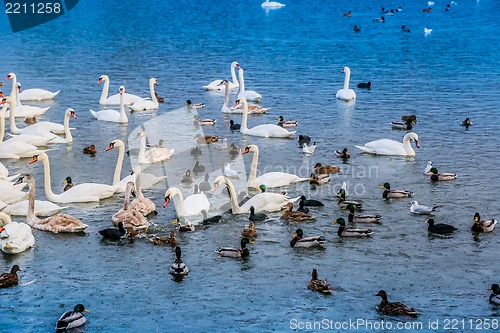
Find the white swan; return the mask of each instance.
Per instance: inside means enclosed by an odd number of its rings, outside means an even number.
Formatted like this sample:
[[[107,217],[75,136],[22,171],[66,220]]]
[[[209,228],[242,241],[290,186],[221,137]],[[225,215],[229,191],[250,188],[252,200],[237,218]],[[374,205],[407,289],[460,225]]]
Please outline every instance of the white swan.
[[[267,138],[271,137],[284,138],[289,137],[295,134],[295,131],[291,132],[277,125],[273,124],[265,124],[256,126],[252,128],[248,129],[247,125],[248,115],[248,101],[244,98],[239,98],[241,104],[242,102],[244,110],[242,122],[240,130],[241,133],[253,136],[265,137]]]
[[[26,157],[30,157],[38,153],[44,151],[38,150],[36,146],[29,144],[20,140],[9,140],[3,143],[4,133],[4,128],[5,126],[4,121],[4,117],[7,105],[5,102],[9,97],[2,99],[1,103],[4,104],[0,112],[0,158],[13,159],[18,159]]]
[[[225,80],[223,80],[217,85],[220,86],[224,86],[225,92],[225,98],[224,103],[221,109],[221,112],[224,113],[231,113],[231,110],[229,106],[229,81]]]
[[[130,209],[140,212],[144,217],[154,212],[156,213],[156,207],[154,203],[148,198],[144,197],[141,186],[142,186],[143,174],[141,174],[140,166],[136,165],[133,169],[136,176],[136,198],[132,201],[130,205]]]
[[[278,2],[266,0],[261,6],[264,8],[280,8],[285,6],[286,5]]]
[[[20,102],[21,101],[36,101],[49,100],[54,99],[55,96],[59,94],[60,90],[53,92],[43,89],[36,88],[32,88],[30,89],[22,90],[19,95]]]
[[[159,104],[154,90],[154,85],[158,86],[158,83],[156,78],[151,78],[149,81],[149,85],[151,97],[151,100],[147,100],[143,99],[140,100],[135,102],[131,105],[128,107],[133,111],[140,111],[153,110],[158,109]]]
[[[116,186],[116,193],[121,193],[126,190],[126,186],[129,181],[134,181],[137,188],[137,175],[135,172],[131,175],[129,175],[121,179],[121,173],[124,159],[125,151],[125,145],[120,139],[114,139],[105,150],[108,151],[114,148],[118,148],[118,156],[113,179],[113,186]],[[164,180],[167,176],[158,177],[152,174],[148,173],[141,173],[141,189],[148,189],[152,187],[156,184]]]
[[[138,158],[138,163],[143,164],[148,164],[155,163],[170,159],[170,158],[174,153],[175,149],[170,150],[170,149],[158,147],[149,149],[146,151],[146,131],[140,131],[137,136],[140,137],[140,146]]]
[[[0,181],[7,181],[9,182],[17,178],[18,174],[17,175],[9,176],[9,171],[0,161]],[[1,142],[3,140],[0,140],[0,144]],[[0,115],[1,117],[1,113]]]
[[[177,216],[182,217],[196,215],[200,214],[202,210],[209,211],[211,205],[205,194],[194,194],[189,196],[184,199],[182,192],[176,187],[170,187],[165,193],[165,200],[163,205],[164,209],[172,199],[173,197],[178,196],[179,198],[177,206]]]
[[[67,206],[61,207],[49,201],[41,200],[35,200],[35,214],[38,216],[48,217],[59,213],[69,207]],[[27,216],[29,205],[29,200],[24,200],[14,204],[6,206],[2,211],[7,214],[14,216]]]
[[[54,233],[65,232],[83,232],[88,226],[75,217],[65,214],[59,214],[48,217],[44,219],[39,219],[35,213],[35,204],[36,186],[34,177],[26,173],[17,180],[16,184],[27,183],[29,187],[29,203],[27,215],[27,223],[34,228],[45,231],[49,231]]]
[[[246,154],[250,152],[254,153],[253,157],[249,176],[247,186],[254,189],[259,189],[260,185],[264,185],[268,188],[279,187],[286,186],[296,182],[307,181],[309,180],[309,177],[303,178],[293,174],[281,172],[269,172],[257,177],[258,160],[259,156],[259,148],[255,145],[248,145],[241,154]]]
[[[259,103],[262,98],[262,96],[256,92],[251,90],[245,90],[244,77],[244,72],[243,68],[239,67],[239,75],[240,87],[237,99],[241,99],[241,97],[243,97],[249,101],[254,101]]]
[[[12,87],[10,97],[14,100],[17,107],[17,113],[13,116],[22,117],[32,117],[39,116],[45,113],[50,107],[43,108],[32,106],[22,105],[19,95],[20,95],[21,85],[17,81],[17,76],[13,73],[9,73],[6,80],[12,80]],[[10,112],[6,112],[6,118],[10,117]]]
[[[117,187],[103,184],[91,183],[85,183],[79,184],[60,194],[54,194],[51,187],[50,170],[50,163],[47,154],[43,152],[33,156],[31,164],[42,160],[44,168],[44,181],[45,193],[48,200],[54,202],[61,203],[84,202],[96,202],[102,199],[110,197],[115,193],[116,188]]]
[[[98,120],[119,123],[128,123],[128,118],[125,112],[124,103],[125,86],[120,86],[119,90],[120,98],[120,112],[113,110],[108,109],[106,110],[97,111],[97,112],[90,109],[91,114]]]
[[[351,89],[349,89],[350,71],[349,67],[344,67],[341,73],[345,73],[345,78],[344,85],[343,89],[338,90],[336,94],[336,98],[345,101],[350,101],[356,99],[356,95],[354,91]]]
[[[235,70],[235,68],[240,68],[240,66],[236,61],[231,63],[230,71],[231,71],[232,82],[228,82],[228,88],[231,89],[235,89],[239,88],[239,83],[236,77]],[[207,90],[221,90],[225,88],[219,84],[223,81],[224,80],[214,80],[207,85],[202,87]]]
[[[27,194],[29,193],[22,191],[23,187],[13,186],[13,183],[9,181],[10,182],[1,181],[0,184],[0,201],[1,201],[8,205],[16,203],[25,199],[27,199]]]
[[[12,254],[20,253],[34,246],[35,240],[30,226],[24,223],[12,222],[11,218],[6,214],[0,211],[0,221],[3,223],[0,227],[0,246],[1,250],[5,253]]]
[[[247,201],[240,207],[237,201],[237,194],[233,184],[226,176],[218,176],[214,182],[214,191],[222,184],[226,184],[229,191],[232,209],[232,214],[242,214],[248,212],[251,206],[254,207],[256,212],[263,211],[274,212],[282,210],[288,203],[297,201],[299,197],[292,199],[288,198],[286,195],[268,192],[261,193],[254,196]]]
[[[398,142],[393,140],[385,139],[377,140],[366,143],[364,146],[355,146],[358,148],[368,153],[380,155],[390,155],[411,156],[415,156],[415,152],[410,144],[410,140],[414,140],[417,148],[419,148],[418,136],[416,133],[410,132],[405,135],[403,139],[403,143]]]
[[[112,218],[113,225],[118,226],[121,221],[126,229],[132,228],[133,230],[140,231],[138,230],[144,231],[148,228],[149,224],[147,218],[138,211],[133,210],[129,208],[129,203],[131,192],[135,191],[135,187],[134,182],[128,182],[125,193],[124,203],[122,209],[113,215]]]
[[[109,86],[110,84],[108,75],[103,75],[98,79],[98,84],[104,82],[103,88],[99,102],[100,104],[109,105],[120,105],[120,94],[116,94],[108,97]],[[138,101],[144,99],[136,95],[125,93],[124,96],[124,102],[126,105],[131,104]]]

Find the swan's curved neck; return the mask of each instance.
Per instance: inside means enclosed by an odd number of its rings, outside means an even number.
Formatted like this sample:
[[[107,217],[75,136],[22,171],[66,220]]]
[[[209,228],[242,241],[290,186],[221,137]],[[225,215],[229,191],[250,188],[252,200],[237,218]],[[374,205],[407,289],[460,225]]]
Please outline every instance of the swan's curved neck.
[[[242,212],[237,200],[237,194],[234,186],[230,180],[226,177],[223,178],[225,178],[225,182],[230,194],[230,198],[232,209],[232,213],[234,214],[238,214]]]
[[[235,73],[235,67],[236,67],[235,65],[231,65],[231,71],[232,83],[236,85],[237,86],[239,86],[239,83]]]
[[[50,162],[49,161],[48,156],[42,160],[44,168],[44,182],[45,194],[48,200],[52,201],[56,201],[57,197],[56,196],[53,192],[51,186],[50,166]]]
[[[255,188],[257,188],[258,187],[256,183],[257,172],[258,164],[259,152],[258,150],[253,153],[253,157],[252,161],[251,168],[248,181],[248,187]]]
[[[124,145],[123,144],[118,147],[118,155],[117,162],[115,168],[113,180],[113,185],[115,185],[119,183],[121,179],[121,172],[124,159],[125,149]]]
[[[29,225],[31,225],[38,222],[40,220],[36,217],[35,212],[35,205],[36,189],[35,182],[32,180],[28,182],[29,190],[29,198],[28,208],[27,219],[26,219]]]
[[[16,99],[17,99],[17,94],[18,90],[17,85],[17,78],[14,74],[14,76],[12,76],[12,87],[10,95],[11,98]]]
[[[141,180],[141,174],[139,173],[138,172],[135,176],[135,180],[136,194],[137,198],[141,200],[145,198],[143,195],[141,187],[140,178]]]
[[[243,103],[243,113],[242,122],[240,130],[241,133],[244,133],[248,131],[247,123],[248,117],[248,104],[245,100]]]
[[[18,128],[17,127],[15,121],[15,108],[14,103],[11,102],[13,101],[8,101],[8,102],[10,106],[10,120],[9,118],[10,124],[10,130],[12,134],[21,134],[21,130]]]
[[[403,145],[405,150],[407,154],[411,155],[415,155],[415,152],[411,145],[411,138],[409,135],[405,135],[405,136],[403,139]]]
[[[241,67],[239,70],[239,85],[240,91],[239,89],[239,94],[241,94],[245,91],[244,76],[244,71]]]
[[[72,143],[73,141],[73,139],[69,125],[71,114],[70,112],[66,112],[65,114],[64,121],[64,127],[65,137],[66,143]]]
[[[2,221],[2,226],[4,226],[10,223],[11,221],[12,223],[10,216],[5,213],[1,212],[0,213],[0,221]]]
[[[350,73],[350,69],[346,69],[344,70],[345,74],[344,89],[347,90],[349,89]]]
[[[229,108],[229,84],[224,84],[225,88],[225,98],[224,107]],[[233,75],[234,73],[234,68],[233,70]]]
[[[151,80],[150,83],[150,90],[151,98],[153,102],[158,103],[158,101],[155,94],[154,86],[155,84],[153,80]]]
[[[124,199],[123,207],[123,211],[124,211],[128,210],[129,206],[129,202],[132,188],[129,186],[127,186]]]
[[[187,215],[185,209],[184,202],[184,198],[182,193],[179,189],[175,188],[171,188],[171,192],[173,193],[173,196],[177,196],[179,197],[178,204],[178,212],[177,210],[178,215],[185,216]]]
[[[109,78],[103,78],[103,88],[100,99],[100,104],[104,104],[108,96],[109,86]]]
[[[128,122],[128,120],[127,116],[125,112],[124,101],[124,93],[123,93],[121,94],[120,95],[120,122],[124,123],[127,122]]]
[[[138,159],[141,160],[145,159],[146,140],[146,138],[145,136],[141,136],[140,139],[140,145]]]

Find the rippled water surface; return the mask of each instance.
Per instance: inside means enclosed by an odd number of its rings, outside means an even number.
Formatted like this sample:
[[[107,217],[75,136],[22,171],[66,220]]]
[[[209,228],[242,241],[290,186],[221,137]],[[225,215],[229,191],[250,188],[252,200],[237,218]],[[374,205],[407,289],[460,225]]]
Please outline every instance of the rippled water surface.
[[[221,246],[238,246],[242,229],[248,225],[247,215],[225,217],[220,224],[199,227],[195,232],[178,234],[190,275],[180,283],[172,281],[167,270],[175,258],[172,248],[154,246],[144,238],[118,242],[103,241],[97,231],[111,226],[111,216],[120,209],[124,195],[116,195],[98,204],[73,204],[64,212],[77,216],[90,226],[84,235],[54,234],[35,230],[36,248],[17,255],[2,254],[0,268],[4,272],[19,263],[20,286],[0,292],[0,332],[51,332],[60,314],[81,302],[91,311],[81,332],[256,331],[288,331],[294,319],[301,322],[328,319],[339,322],[358,319],[396,323],[407,319],[385,317],[375,311],[378,289],[388,290],[390,300],[405,302],[419,310],[424,331],[430,331],[428,323],[439,320],[441,332],[446,319],[498,319],[500,311],[487,303],[490,284],[499,282],[498,257],[500,249],[498,232],[476,236],[469,231],[476,210],[485,218],[498,217],[498,128],[499,124],[498,3],[492,0],[460,1],[445,12],[446,2],[435,1],[432,13],[422,13],[427,1],[377,2],[288,1],[285,8],[266,12],[257,1],[81,1],[71,12],[54,21],[27,31],[11,35],[5,15],[1,17],[2,76],[14,71],[24,86],[61,90],[43,119],[60,122],[67,107],[75,108],[79,119],[72,120],[74,144],[50,146],[53,188],[57,194],[65,177],[71,176],[75,182],[112,182],[117,151],[103,151],[116,137],[137,149],[136,131],[146,127],[151,144],[162,140],[177,152],[170,161],[146,170],[169,180],[143,192],[157,204],[159,214],[151,220],[150,233],[168,234],[175,216],[174,204],[161,208],[166,187],[178,184],[183,171],[195,163],[189,152],[194,134],[203,132],[192,125],[193,112],[182,108],[186,99],[207,104],[199,113],[201,117],[218,119],[214,128],[203,127],[204,133],[222,136],[242,147],[253,142],[260,147],[259,170],[287,169],[307,178],[315,162],[342,166],[343,173],[332,176],[330,184],[312,188],[306,182],[283,189],[292,197],[304,193],[325,203],[325,207],[313,211],[315,221],[286,223],[273,213],[269,222],[257,223],[257,244],[249,246],[252,255],[244,260],[220,259],[213,251]],[[229,118],[241,123],[240,115],[224,116],[220,113],[224,95],[205,91],[200,87],[215,79],[229,78],[229,64],[236,59],[245,70],[246,87],[263,94],[262,105],[272,108],[267,115],[249,117],[249,126],[275,122],[279,115],[299,121],[298,134],[308,134],[319,144],[315,155],[304,157],[296,141],[247,137],[229,130]],[[111,78],[110,93],[118,93],[118,85],[125,85],[128,92],[147,97],[149,77],[158,77],[157,92],[166,99],[158,111],[130,114],[128,126],[96,121],[87,110],[99,108],[98,101],[102,87],[95,83],[103,73]],[[344,180],[348,183],[350,198],[362,201],[365,212],[383,215],[382,224],[370,226],[374,233],[370,239],[340,239],[335,225],[329,223],[348,214],[338,209],[334,193]],[[353,146],[382,138],[400,141],[405,132],[391,130],[389,123],[406,114],[417,114],[418,122],[413,129],[419,135],[421,147],[414,158],[366,156]],[[449,238],[428,236],[426,218],[409,214],[410,199],[384,201],[379,186],[388,181],[395,188],[411,190],[422,205],[442,205],[434,220],[456,226],[459,230]],[[323,235],[328,240],[321,249],[291,249],[288,242],[298,226],[304,229],[306,235]],[[12,173],[33,173],[38,183],[37,199],[43,199],[43,166],[22,161],[2,160]],[[207,166],[212,183],[224,160],[230,161],[227,151],[206,147],[200,161]],[[327,298],[306,289],[313,267],[338,291]],[[351,67],[351,86],[357,94],[357,102],[348,104],[335,99],[335,92],[343,86],[342,66]],[[458,180],[432,184],[422,171],[429,159],[443,172],[458,172]],[[386,24],[371,22],[382,8],[404,7],[402,12],[386,17]],[[250,170],[251,154],[233,159],[234,168]],[[347,146],[353,157],[345,164],[335,158],[334,151]],[[94,159],[81,153],[82,148],[94,143],[100,150]],[[220,190],[212,199],[213,214],[221,204]],[[356,83],[372,81],[372,90],[357,90]],[[468,116],[475,124],[466,131],[459,123]],[[122,175],[130,173],[131,161],[126,158]],[[401,33],[401,24],[411,29],[411,33]],[[244,176],[235,186],[244,190]],[[460,326],[457,331],[470,332],[474,329]],[[434,29],[430,35],[424,35],[424,27]],[[354,34],[354,23],[363,30]],[[8,81],[2,91],[11,92]],[[341,16],[350,9],[353,17]],[[193,190],[182,187],[185,196]],[[374,331],[363,326],[357,331]]]

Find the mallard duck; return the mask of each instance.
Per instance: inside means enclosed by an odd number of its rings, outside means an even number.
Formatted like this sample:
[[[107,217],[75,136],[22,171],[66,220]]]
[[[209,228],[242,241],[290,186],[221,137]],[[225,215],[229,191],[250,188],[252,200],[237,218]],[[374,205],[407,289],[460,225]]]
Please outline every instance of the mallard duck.
[[[201,134],[197,134],[195,138],[196,138],[198,143],[203,143],[210,144],[216,142],[217,142],[221,139],[219,137],[215,136],[209,136],[211,135],[204,136]]]
[[[18,285],[18,277],[17,272],[21,270],[18,265],[14,265],[11,269],[10,273],[4,273],[0,275],[0,288],[8,288],[13,286]]]
[[[177,245],[175,249],[176,259],[172,265],[170,266],[169,273],[170,274],[174,276],[181,276],[188,275],[189,271],[188,267],[184,264],[181,258],[181,248]]]
[[[202,154],[202,150],[196,145],[191,149],[191,152],[190,150],[191,155],[196,156],[200,155]]]
[[[195,178],[192,174],[190,169],[187,169],[185,173],[182,177],[181,179],[181,183],[190,184],[194,182]]]
[[[403,315],[413,317],[417,317],[418,313],[415,309],[408,306],[402,303],[397,302],[393,303],[389,302],[387,298],[387,294],[384,290],[380,290],[375,296],[380,296],[382,299],[381,303],[377,307],[378,311],[383,314],[388,315]]]
[[[350,17],[352,16],[352,12],[350,11],[346,12],[348,13],[343,13],[343,16]]]
[[[354,206],[351,204],[349,204],[348,207],[349,210],[348,221],[352,223],[379,223],[382,218],[380,215],[360,215],[354,214]]]
[[[427,175],[432,175],[431,169],[433,168],[433,163],[432,161],[428,161],[425,169],[424,170],[424,174]]]
[[[255,209],[253,205],[252,207],[251,205],[250,210],[249,220],[254,222],[258,222],[266,220],[268,218],[266,214],[262,213],[255,213]]]
[[[241,127],[241,124],[238,124],[236,123],[232,120],[230,120],[230,130],[235,131],[239,131]]]
[[[472,125],[473,125],[471,120],[468,118],[466,118],[462,123],[461,122],[462,126],[468,127]]]
[[[159,93],[155,92],[156,100],[157,98],[158,103],[164,103],[164,98],[157,94]]]
[[[415,123],[416,125],[417,121],[416,115],[404,115],[400,118],[405,122],[408,118],[409,119],[411,120],[414,125]]]
[[[205,166],[202,165],[198,162],[200,161],[196,161],[194,166],[193,168],[193,172],[197,173],[204,172],[205,170]]]
[[[220,215],[216,215],[209,217],[207,216],[207,212],[206,210],[202,210],[201,213],[203,217],[203,219],[202,223],[204,224],[217,223],[221,220],[222,216]]]
[[[427,220],[428,226],[428,232],[438,234],[448,234],[453,232],[458,229],[451,225],[439,223],[437,224],[436,225],[434,219],[429,219]]]
[[[298,125],[298,121],[285,121],[283,116],[279,116],[277,125],[282,127],[284,128],[288,128],[295,127]]]
[[[309,183],[312,185],[317,185],[326,184],[328,181],[329,183],[330,178],[329,174],[322,174],[316,175],[315,173],[311,173]]]
[[[95,155],[97,151],[95,145],[91,145],[87,147],[84,147],[83,149],[83,153],[86,154]]]
[[[498,222],[494,219],[481,220],[480,215],[477,211],[474,216],[474,223],[471,228],[471,230],[475,232],[486,233],[491,232],[494,230],[495,226]]]
[[[195,227],[191,224],[189,220],[186,219],[181,217],[176,219],[171,223],[174,225],[179,224],[178,231],[183,232],[190,232],[195,231]]]
[[[432,12],[432,8],[430,7],[422,9],[422,13],[423,12],[429,13]]]
[[[244,229],[241,233],[242,236],[245,237],[249,238],[253,238],[257,237],[257,233],[254,227],[254,222],[250,222],[248,228],[244,228]]]
[[[195,109],[202,108],[206,105],[202,103],[192,103],[192,102],[189,98],[186,102],[186,107],[189,108]]]
[[[406,119],[406,121],[404,122],[391,122],[392,129],[405,130],[410,130],[413,128],[411,119]]]
[[[245,238],[242,238],[240,243],[241,245],[241,249],[235,248],[226,247],[224,248],[219,248],[216,252],[220,254],[220,256],[225,257],[231,257],[235,258],[248,257],[250,253],[247,247],[246,248],[247,244],[256,244],[252,241],[250,241],[247,237],[243,237]]]
[[[196,114],[193,118],[194,123],[195,122],[197,122],[198,125],[205,126],[214,126],[217,120],[215,119],[202,119],[197,115]]]
[[[339,158],[346,159],[350,158],[350,155],[347,148],[343,148],[343,150],[341,151],[336,150],[336,157]]]
[[[296,247],[311,247],[320,245],[325,242],[326,242],[326,239],[322,236],[317,236],[303,237],[303,230],[301,229],[297,229],[295,233],[293,234],[292,239],[290,242],[290,246],[295,248]]]
[[[298,207],[297,212],[308,213],[309,213],[309,208],[305,207],[304,202],[305,201],[301,200],[299,202],[299,209]]]
[[[393,198],[404,198],[411,197],[413,193],[413,192],[405,190],[391,190],[391,184],[387,182],[380,186],[380,188],[384,189],[383,196],[384,199]]]
[[[317,174],[323,174],[336,173],[340,171],[340,168],[339,168],[335,166],[327,165],[323,165],[320,163],[316,163],[315,167],[314,167],[316,175]]]
[[[448,181],[453,180],[457,178],[457,174],[451,173],[438,173],[438,169],[434,167],[429,170],[433,173],[432,174],[429,178],[433,181]]]
[[[379,18],[374,18],[373,17],[372,22],[379,22],[383,23],[385,22],[385,18],[383,16]]]
[[[236,144],[232,143],[231,142],[229,153],[231,155],[237,155],[241,154],[241,150]]]
[[[78,327],[82,325],[86,322],[86,319],[82,312],[90,312],[81,304],[77,304],[72,311],[68,311],[62,314],[57,323],[55,329],[58,330],[66,330]]]
[[[176,246],[178,245],[178,241],[176,237],[176,233],[173,229],[170,233],[170,237],[163,236],[159,237],[154,237],[150,238],[150,240],[153,244],[165,246],[165,245]]]
[[[371,84],[373,83],[369,82],[365,82],[367,83],[362,82],[360,83],[358,83],[357,87],[361,89],[371,89]],[[360,29],[356,26],[354,28],[355,33],[356,32],[360,32],[362,30]],[[357,31],[356,29],[357,27]]]
[[[298,138],[298,142],[300,147],[304,147],[303,146],[304,143],[309,144],[311,143],[311,138],[309,136],[305,135],[299,135]]]
[[[313,154],[314,153],[317,146],[316,142],[312,142],[314,143],[310,146],[307,146],[307,145],[305,142],[302,146],[302,152],[307,155]]]
[[[308,199],[303,195],[300,197],[300,201],[304,203],[302,204],[305,206],[313,206],[317,207],[324,206],[324,204],[318,200]]]
[[[338,205],[342,210],[348,209],[349,205],[351,205],[356,209],[361,210],[362,208],[362,204],[359,202],[352,200],[346,200],[346,197],[345,192],[342,188],[340,191],[340,196],[339,198]]]
[[[70,177],[66,177],[66,179],[65,179],[63,184],[64,186],[63,191],[66,191],[75,186],[75,185],[77,185],[72,182],[72,178]]]
[[[33,124],[37,123],[37,121],[36,117],[29,117],[25,118],[24,122],[27,124]]]
[[[365,229],[353,227],[348,227],[345,225],[345,221],[343,218],[339,218],[335,221],[331,223],[334,224],[339,224],[338,233],[337,231],[338,236],[345,237],[367,237],[372,235],[374,233],[369,229]]]
[[[361,32],[361,28],[360,28],[356,25],[354,25],[353,30],[353,31],[357,33]],[[358,88],[360,88],[359,85],[361,84],[367,84],[365,83],[362,83],[358,84]],[[369,82],[370,84],[372,83],[370,82]]]
[[[500,286],[497,284],[492,284],[491,288],[488,289],[492,291],[492,292],[489,298],[489,302],[494,305],[500,305]]]
[[[310,220],[315,218],[313,216],[306,213],[301,212],[297,211],[293,211],[293,203],[289,202],[285,207],[286,207],[281,218],[285,220],[300,221]]]
[[[423,205],[419,205],[417,201],[413,201],[411,202],[410,211],[412,213],[422,215],[427,215],[432,214],[432,212],[436,211],[437,207],[438,208],[442,206],[438,206],[428,207]]]
[[[106,238],[114,240],[118,240],[126,237],[127,231],[124,229],[123,222],[119,222],[118,225],[118,229],[113,228],[109,228],[101,230],[98,232],[105,238]]]
[[[312,272],[312,277],[308,285],[308,289],[319,292],[325,294],[329,294],[333,293],[333,290],[327,282],[326,280],[322,280],[318,279],[318,271],[314,268]]]

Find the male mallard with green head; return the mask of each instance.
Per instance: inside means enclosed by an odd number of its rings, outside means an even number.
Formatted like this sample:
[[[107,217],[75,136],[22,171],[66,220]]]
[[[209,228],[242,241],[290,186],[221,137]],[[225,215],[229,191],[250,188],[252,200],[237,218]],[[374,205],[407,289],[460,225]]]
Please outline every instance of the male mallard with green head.
[[[439,173],[437,168],[434,167],[430,169],[430,171],[432,174],[429,178],[433,181],[446,181],[453,180],[457,178],[457,174],[451,173]]]
[[[380,188],[384,189],[383,196],[384,199],[393,198],[404,198],[411,197],[413,193],[412,191],[402,190],[392,190],[391,187],[390,183],[387,182],[383,184],[385,185],[380,186]]]
[[[244,257],[248,257],[250,253],[247,247],[246,248],[247,244],[255,244],[254,242],[245,237],[246,238],[242,238],[240,243],[241,245],[241,249],[228,247],[219,248],[216,252],[220,254],[220,256],[225,257],[240,258]]]
[[[367,237],[372,235],[373,233],[370,229],[366,229],[353,227],[347,227],[344,219],[343,218],[339,218],[335,221],[331,223],[334,224],[339,224],[338,233],[337,231],[338,236],[343,237]]]
[[[55,329],[58,330],[65,330],[74,328],[78,327],[82,325],[86,322],[86,319],[82,312],[90,312],[81,304],[77,304],[72,311],[68,311],[62,314],[57,323]]]
[[[320,245],[326,241],[326,239],[322,236],[315,236],[303,237],[303,230],[301,229],[297,229],[293,236],[291,237],[293,237],[290,243],[290,246],[295,248],[296,247],[311,247]]]
[[[495,226],[498,222],[494,219],[481,220],[480,215],[477,211],[474,216],[474,223],[471,228],[471,230],[475,232],[486,233],[491,232],[494,230]]]

